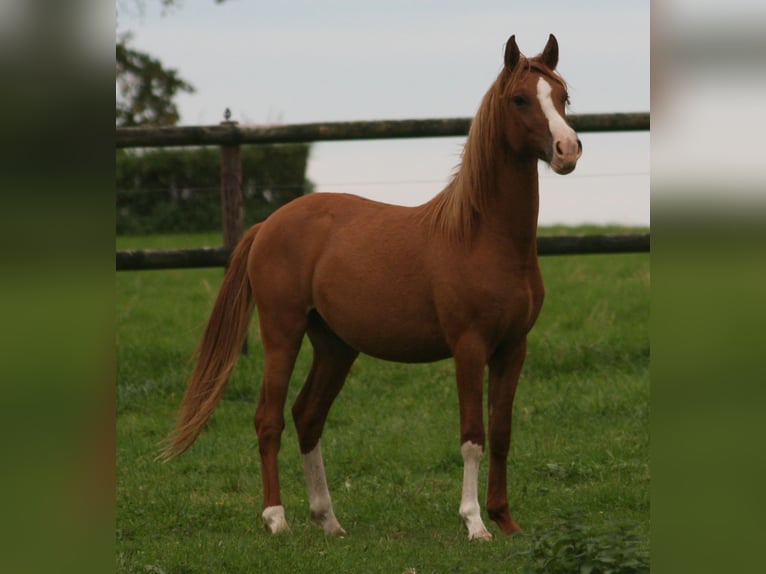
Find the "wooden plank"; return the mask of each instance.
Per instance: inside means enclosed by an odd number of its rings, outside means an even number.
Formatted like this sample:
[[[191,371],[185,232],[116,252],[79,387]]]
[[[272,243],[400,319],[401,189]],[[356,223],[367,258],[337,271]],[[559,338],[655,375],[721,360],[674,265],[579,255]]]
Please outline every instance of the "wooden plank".
[[[442,119],[417,119],[297,124],[251,126],[231,125],[163,127],[132,127],[116,129],[116,148],[151,147],[173,147],[219,145],[293,143],[303,143],[321,141],[360,140],[464,136],[468,133],[472,118],[446,118]],[[586,132],[643,131],[649,130],[650,124],[649,112],[633,113],[593,114],[570,115],[568,119],[575,131]]]
[[[650,251],[650,234],[599,234],[576,236],[548,236],[538,237],[538,254],[543,255],[572,255],[645,252]]]
[[[184,249],[172,250],[138,250],[118,251],[116,255],[116,267],[117,271],[221,267],[225,266],[232,249],[225,247],[213,248]],[[650,234],[646,234],[612,234],[573,236],[547,236],[538,238],[538,251],[541,256],[624,253],[650,252]]]
[[[179,269],[217,267],[225,267],[232,249],[225,247],[207,248],[185,249],[151,250],[121,250],[116,252],[116,271],[142,270]]]

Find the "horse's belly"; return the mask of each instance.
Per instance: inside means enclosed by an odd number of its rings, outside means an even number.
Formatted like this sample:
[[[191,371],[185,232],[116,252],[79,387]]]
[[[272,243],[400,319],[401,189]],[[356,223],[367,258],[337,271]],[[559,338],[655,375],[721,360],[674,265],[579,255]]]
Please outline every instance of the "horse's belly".
[[[401,300],[389,302],[381,301],[370,303],[359,300],[365,298],[349,296],[346,300],[318,306],[317,310],[331,329],[348,345],[363,353],[386,360],[400,362],[431,362],[449,357],[451,353],[442,333],[435,315],[427,307],[424,302],[418,310],[414,301],[411,306]]]
[[[429,340],[403,336],[398,338],[383,339],[364,335],[356,337],[352,336],[349,344],[360,351],[368,355],[385,360],[399,362],[410,363],[431,362],[441,360],[452,356],[444,341],[438,340]]]
[[[432,362],[447,358],[451,356],[450,350],[442,340],[413,337],[411,334],[386,334],[376,333],[374,329],[369,332],[363,333],[357,331],[350,333],[342,333],[338,334],[346,343],[363,353],[380,359],[397,362],[411,363]]]

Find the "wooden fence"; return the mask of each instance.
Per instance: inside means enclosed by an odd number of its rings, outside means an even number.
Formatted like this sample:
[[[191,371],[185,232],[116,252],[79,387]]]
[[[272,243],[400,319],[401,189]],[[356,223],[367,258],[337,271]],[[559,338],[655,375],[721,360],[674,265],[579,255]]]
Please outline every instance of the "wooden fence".
[[[229,254],[243,231],[241,163],[239,159],[239,146],[244,144],[306,143],[320,141],[361,140],[463,136],[467,135],[472,118],[405,120],[319,123],[264,126],[242,126],[228,120],[217,126],[152,127],[118,128],[116,132],[116,148],[176,147],[221,145],[221,193],[224,248],[133,251],[117,251],[116,258],[116,270],[137,270],[225,266]],[[598,235],[537,238],[540,255],[564,254],[647,252],[650,248],[649,234],[630,235]],[[649,113],[572,114],[567,118],[577,132],[647,131],[650,127]]]
[[[116,133],[116,144],[118,148],[257,144],[292,143],[306,143],[320,141],[361,140],[463,136],[467,135],[472,118],[448,118],[444,119],[421,119],[320,123],[250,126],[241,126],[233,121],[214,126],[149,127],[117,128]],[[585,114],[568,116],[568,121],[576,131],[583,132],[648,131],[649,127],[649,113],[615,113],[611,114]]]

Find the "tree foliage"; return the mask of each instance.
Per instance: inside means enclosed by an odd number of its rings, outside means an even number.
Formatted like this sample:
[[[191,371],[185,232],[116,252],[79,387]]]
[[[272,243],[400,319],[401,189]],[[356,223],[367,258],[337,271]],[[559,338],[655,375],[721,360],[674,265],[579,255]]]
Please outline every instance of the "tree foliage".
[[[180,118],[174,99],[179,92],[194,93],[194,87],[179,76],[177,70],[164,67],[160,61],[146,53],[135,50],[128,46],[129,36],[125,35],[116,45],[116,80],[117,88],[116,111],[116,125],[120,127],[147,125],[175,125]]]
[[[128,32],[118,36],[116,47],[116,126],[127,127],[145,125],[176,125],[179,119],[179,114],[175,101],[176,96],[181,92],[194,93],[194,87],[180,76],[177,70],[165,67],[158,59],[147,53],[129,47],[131,36]],[[183,4],[183,0],[159,0],[165,11]],[[143,10],[144,0],[133,0],[134,5]],[[213,0],[218,5],[227,0]]]

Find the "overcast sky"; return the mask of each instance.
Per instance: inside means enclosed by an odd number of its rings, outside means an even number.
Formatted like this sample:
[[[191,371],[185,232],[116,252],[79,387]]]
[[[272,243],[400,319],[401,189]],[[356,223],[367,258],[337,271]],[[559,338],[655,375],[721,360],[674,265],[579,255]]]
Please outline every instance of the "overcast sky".
[[[153,54],[195,86],[197,92],[178,98],[182,125],[213,124],[222,121],[225,108],[231,108],[233,120],[248,124],[473,116],[482,97],[502,66],[503,45],[513,33],[523,53],[532,57],[542,50],[550,32],[557,36],[560,48],[559,71],[570,84],[571,113],[649,112],[649,2],[645,0],[556,2],[466,1],[317,1],[229,0],[219,6],[211,0],[185,0],[163,16],[159,0],[145,0],[143,9],[131,0],[118,1],[117,32],[132,31],[132,47]],[[541,224],[617,223],[649,225],[649,133],[581,134],[585,151],[575,173],[560,177],[541,163]],[[387,202],[414,205],[428,200],[443,188],[458,161],[464,138],[317,143],[313,146],[307,174],[319,190],[354,193]]]

